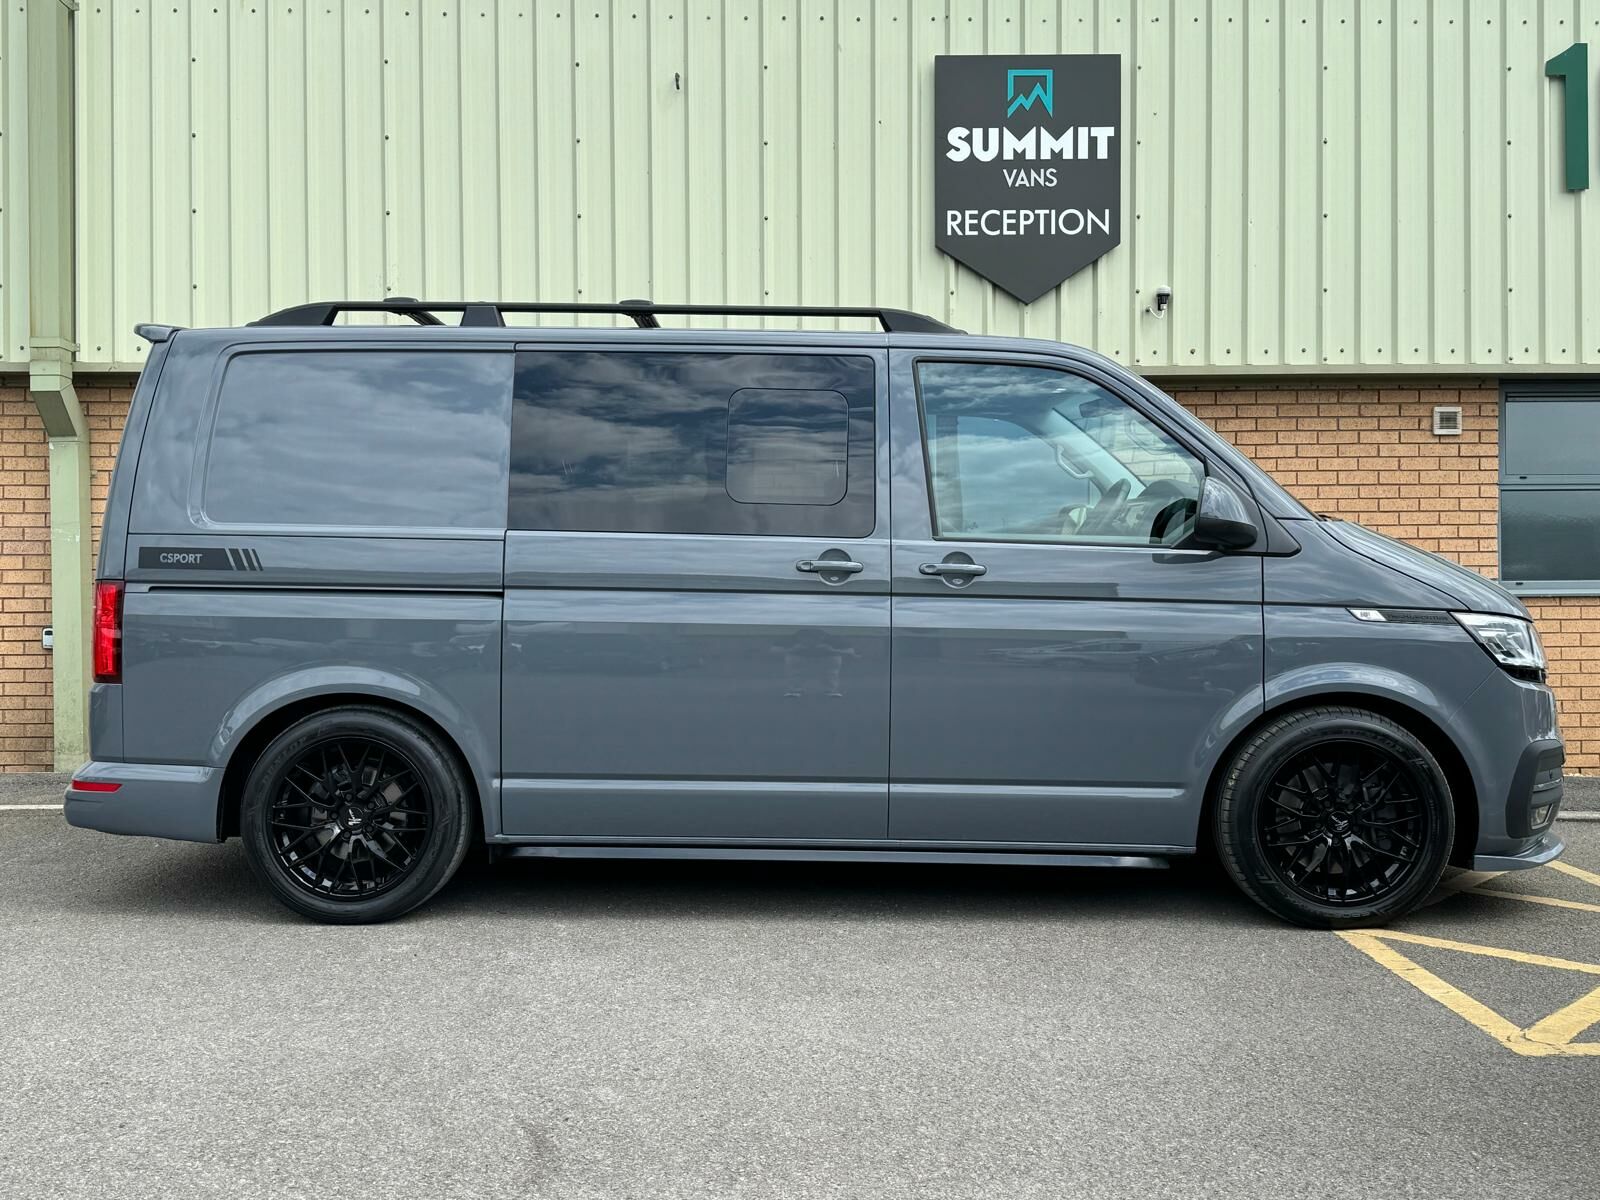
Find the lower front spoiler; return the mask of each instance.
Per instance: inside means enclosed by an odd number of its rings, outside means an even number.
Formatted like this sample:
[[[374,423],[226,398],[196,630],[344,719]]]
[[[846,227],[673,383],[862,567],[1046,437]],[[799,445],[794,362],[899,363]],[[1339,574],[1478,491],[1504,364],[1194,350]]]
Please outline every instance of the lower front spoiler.
[[[77,769],[65,792],[64,812],[68,824],[110,833],[218,843],[218,798],[221,770],[202,766],[92,761]],[[81,781],[118,785],[114,790],[85,791],[76,786]]]
[[[1472,864],[1472,870],[1494,872],[1526,869],[1546,865],[1560,856],[1565,848],[1563,840],[1553,832],[1548,832],[1530,848],[1515,855],[1475,855]]]

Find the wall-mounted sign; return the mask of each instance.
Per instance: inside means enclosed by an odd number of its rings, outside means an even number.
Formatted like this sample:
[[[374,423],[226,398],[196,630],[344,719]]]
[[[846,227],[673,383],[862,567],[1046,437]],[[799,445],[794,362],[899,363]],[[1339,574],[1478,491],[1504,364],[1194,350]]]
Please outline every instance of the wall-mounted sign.
[[[935,58],[935,214],[937,247],[1025,303],[1032,301],[1117,245],[1120,240],[1120,55],[937,56]]]
[[[1565,188],[1570,191],[1586,190],[1589,186],[1588,91],[1588,43],[1577,42],[1545,63],[1545,75],[1560,79],[1563,89],[1563,158]]]

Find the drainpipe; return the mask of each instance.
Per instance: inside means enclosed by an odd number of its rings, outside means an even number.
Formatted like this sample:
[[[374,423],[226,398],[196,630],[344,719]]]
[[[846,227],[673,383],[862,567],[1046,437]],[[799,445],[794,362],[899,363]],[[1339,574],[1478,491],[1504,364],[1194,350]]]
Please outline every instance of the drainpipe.
[[[72,37],[73,0],[27,0],[11,18],[11,45],[26,45],[27,75],[24,114],[13,114],[11,129],[25,138],[25,148],[7,148],[27,165],[26,213],[12,212],[12,221],[23,220],[28,243],[27,297],[29,389],[48,438],[51,529],[51,621],[53,632],[53,759],[56,770],[72,770],[88,758],[89,650],[92,584],[89,431],[73,385],[74,331]]]

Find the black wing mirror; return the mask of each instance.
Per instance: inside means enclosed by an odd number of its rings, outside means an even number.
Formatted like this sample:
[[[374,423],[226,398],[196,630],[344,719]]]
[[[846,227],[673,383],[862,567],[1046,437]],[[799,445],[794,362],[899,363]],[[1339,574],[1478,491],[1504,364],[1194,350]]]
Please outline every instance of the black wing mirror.
[[[1203,483],[1193,529],[1192,544],[1205,548],[1226,549],[1242,549],[1254,545],[1260,536],[1260,530],[1253,516],[1253,507],[1233,486],[1214,476],[1208,476]]]

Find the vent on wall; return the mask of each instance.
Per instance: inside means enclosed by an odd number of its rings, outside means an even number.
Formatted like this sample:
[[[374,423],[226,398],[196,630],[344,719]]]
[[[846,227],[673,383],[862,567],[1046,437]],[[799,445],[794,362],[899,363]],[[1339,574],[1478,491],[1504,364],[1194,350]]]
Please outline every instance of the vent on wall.
[[[1459,406],[1435,406],[1433,410],[1432,432],[1436,435],[1460,435],[1463,431],[1463,409]]]

